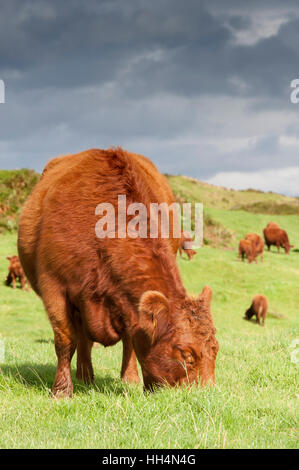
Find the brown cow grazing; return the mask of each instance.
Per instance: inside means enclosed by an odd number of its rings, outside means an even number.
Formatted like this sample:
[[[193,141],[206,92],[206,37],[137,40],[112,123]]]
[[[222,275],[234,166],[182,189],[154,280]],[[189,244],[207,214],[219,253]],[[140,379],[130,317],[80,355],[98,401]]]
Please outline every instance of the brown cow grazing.
[[[268,226],[263,230],[265,242],[268,248],[268,251],[270,251],[271,244],[277,247],[278,252],[280,252],[280,247],[284,248],[286,254],[289,254],[290,249],[294,246],[289,243],[289,239],[286,231],[282,229],[268,224]]]
[[[245,240],[249,240],[253,244],[256,254],[256,256],[260,255],[260,258],[263,263],[264,246],[264,242],[262,238],[258,234],[254,233],[248,233],[245,238]]]
[[[196,251],[192,249],[184,249],[184,251],[187,255],[189,260],[191,261],[193,257],[193,256],[197,254],[197,251]]]
[[[270,221],[267,225],[266,227],[281,228],[277,223]]]
[[[256,315],[256,322],[260,325],[264,327],[266,315],[268,308],[268,302],[267,298],[263,295],[256,295],[253,299],[250,308],[246,310],[245,315],[245,319],[249,320],[253,317],[252,316]],[[260,320],[262,317],[262,325],[261,325]]]
[[[29,291],[30,289],[28,280],[27,280],[19,259],[18,256],[14,255],[14,256],[7,257],[7,258],[10,262],[8,275],[6,281],[6,286],[10,286],[12,282],[14,290],[16,287],[16,280],[18,279],[21,285],[22,290],[26,290],[25,289],[27,283],[27,290]]]
[[[179,252],[181,257],[184,251],[187,255],[189,260],[192,260],[193,257],[197,252],[192,249],[192,245],[193,239],[191,235],[187,232],[181,231],[181,237],[179,240],[179,247],[178,245]]]
[[[108,347],[122,340],[123,344],[122,379],[135,382],[139,380],[136,359],[136,355],[141,366],[145,389],[151,389],[156,384],[181,384],[214,382],[215,362],[218,348],[212,316],[210,312],[211,290],[207,286],[197,298],[188,298],[176,263],[177,239],[161,237],[161,230],[158,237],[130,237],[126,235],[113,238],[96,236],[95,229],[99,222],[99,203],[111,204],[116,228],[119,220],[118,195],[126,195],[127,204],[140,202],[148,209],[151,202],[171,204],[173,197],[167,182],[148,159],[118,148],[105,150],[94,149],[72,156],[66,156],[49,165],[24,206],[19,225],[18,247],[22,265],[34,289],[42,298],[54,331],[55,348],[58,360],[57,371],[53,387],[53,396],[71,396],[73,389],[70,372],[71,359],[77,348],[77,378],[87,381],[93,380],[93,370],[91,360],[91,348],[94,341]],[[128,228],[128,216],[124,229]]]
[[[238,259],[244,261],[244,257],[246,256],[250,264],[253,260],[257,263],[255,248],[251,242],[251,241],[243,239],[241,239],[239,243],[239,250]]]

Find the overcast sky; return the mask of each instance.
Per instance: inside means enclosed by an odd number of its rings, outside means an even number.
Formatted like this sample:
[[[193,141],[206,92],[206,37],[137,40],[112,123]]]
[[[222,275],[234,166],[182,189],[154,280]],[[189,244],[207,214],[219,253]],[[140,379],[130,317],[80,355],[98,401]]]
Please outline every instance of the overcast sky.
[[[90,148],[103,148],[120,145],[129,150],[147,155],[154,161],[162,172],[187,175],[224,186],[239,188],[255,187],[299,196],[299,106],[290,102],[290,82],[299,76],[299,0],[270,1],[244,0],[145,0],[79,0],[0,0],[0,78],[5,82],[6,102],[0,105],[0,168],[30,167],[40,171],[49,159],[62,153],[74,153]]]

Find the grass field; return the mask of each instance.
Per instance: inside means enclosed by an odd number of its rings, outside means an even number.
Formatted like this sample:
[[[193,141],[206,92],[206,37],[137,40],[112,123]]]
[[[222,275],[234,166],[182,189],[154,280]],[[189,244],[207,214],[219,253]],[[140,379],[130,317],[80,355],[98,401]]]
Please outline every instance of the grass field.
[[[49,392],[55,376],[56,364],[52,331],[40,300],[33,292],[27,293],[7,287],[0,282],[0,334],[5,342],[5,358],[1,365],[0,384],[0,448],[299,448],[299,394],[298,385],[299,365],[291,362],[291,342],[299,337],[299,251],[293,250],[289,256],[266,251],[263,264],[250,264],[237,262],[237,251],[205,247],[200,250],[192,262],[184,258],[178,260],[185,286],[190,293],[197,294],[206,283],[213,288],[212,308],[220,347],[216,363],[216,384],[215,388],[165,389],[149,395],[144,394],[141,386],[123,385],[119,379],[122,349],[121,344],[106,349],[101,346],[93,351],[95,386],[85,386],[75,380],[75,360],[73,360],[74,398],[57,401],[50,398]],[[215,219],[236,232],[239,238],[249,231],[260,231],[273,216],[248,213],[243,211],[229,211],[215,207],[207,209]],[[245,309],[249,306],[252,296],[258,293],[266,294],[270,303],[270,312],[278,313],[279,317],[269,314],[264,328],[243,319]],[[4,256],[16,253],[16,234],[0,234],[0,278],[4,280],[8,264]],[[299,249],[299,217],[288,215],[274,218],[289,231],[291,242]]]

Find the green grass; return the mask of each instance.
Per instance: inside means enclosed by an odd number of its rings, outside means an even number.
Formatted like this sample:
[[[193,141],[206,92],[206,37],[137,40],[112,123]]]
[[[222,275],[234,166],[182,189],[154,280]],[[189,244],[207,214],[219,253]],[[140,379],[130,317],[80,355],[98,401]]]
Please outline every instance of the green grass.
[[[207,283],[213,288],[212,308],[220,347],[216,363],[216,384],[215,388],[165,389],[149,395],[143,393],[142,386],[123,385],[120,380],[121,346],[93,349],[93,360],[95,372],[95,386],[86,387],[74,379],[75,361],[73,359],[74,399],[52,400],[49,394],[55,376],[56,364],[52,331],[40,300],[35,294],[11,289],[0,282],[0,333],[5,340],[6,350],[4,363],[0,365],[0,448],[298,448],[299,391],[298,386],[299,365],[290,362],[290,342],[299,337],[299,252],[292,251],[290,255],[265,253],[264,263],[257,265],[237,262],[237,251],[203,247],[191,263],[184,256],[179,262],[185,286],[194,295]],[[247,231],[260,231],[268,217],[239,211],[223,211],[209,208],[214,218],[236,232],[239,237]],[[245,309],[249,306],[252,296],[257,293],[268,295],[270,310],[283,314],[282,319],[268,315],[265,328],[242,319]],[[4,256],[16,253],[16,234],[0,234],[0,279],[5,279],[8,263]],[[295,216],[285,216],[280,224],[290,231],[291,242],[299,246],[299,225]]]

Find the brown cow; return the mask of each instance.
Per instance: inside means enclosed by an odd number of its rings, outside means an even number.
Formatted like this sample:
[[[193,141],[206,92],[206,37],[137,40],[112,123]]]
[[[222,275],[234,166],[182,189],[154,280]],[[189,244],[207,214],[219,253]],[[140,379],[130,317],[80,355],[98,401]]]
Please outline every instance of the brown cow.
[[[267,311],[268,307],[268,302],[267,298],[263,295],[256,295],[253,299],[250,308],[246,310],[245,315],[245,319],[249,320],[253,317],[252,316],[256,315],[256,321],[259,325],[263,326],[264,326]],[[260,320],[262,317],[262,325],[261,325]]]
[[[193,257],[193,256],[197,254],[197,251],[196,251],[192,249],[184,249],[184,251],[187,255],[189,260],[191,261]]]
[[[270,251],[271,244],[277,247],[278,252],[280,252],[280,247],[284,248],[286,254],[289,254],[290,249],[295,245],[290,245],[288,236],[286,231],[282,229],[268,224],[268,226],[263,230],[265,242],[268,248],[268,251]]]
[[[93,380],[93,370],[91,362],[91,347],[94,341],[109,346],[123,340],[122,380],[139,381],[135,352],[141,366],[145,389],[151,389],[156,384],[166,384],[170,385],[214,381],[214,371],[218,345],[215,335],[215,329],[210,311],[211,289],[206,287],[196,299],[188,297],[184,288],[175,259],[177,240],[157,237],[96,238],[95,229],[99,217],[94,212],[100,203],[110,203],[115,210],[115,220],[118,221],[118,195],[126,195],[128,204],[134,202],[143,203],[148,210],[150,203],[170,203],[172,198],[168,184],[152,163],[143,157],[118,149],[103,150],[95,149],[72,156],[66,156],[49,165],[24,206],[20,220],[18,244],[21,261],[34,289],[42,298],[54,331],[54,340],[58,363],[53,389],[53,396],[71,396],[73,387],[70,372],[71,359],[77,347],[77,378],[87,381]]]
[[[238,259],[244,261],[244,257],[246,256],[250,264],[253,260],[257,263],[255,248],[251,242],[251,241],[243,239],[241,239],[239,243],[239,250]]]
[[[262,238],[258,234],[254,233],[248,233],[245,238],[245,240],[249,240],[253,244],[256,254],[256,256],[260,255],[260,258],[263,263],[264,246],[264,242]]]
[[[181,237],[179,240],[179,245],[178,249],[179,249],[180,257],[184,251],[187,255],[189,260],[192,260],[193,256],[198,253],[196,251],[192,249],[192,245],[193,239],[191,235],[187,232],[181,231]]]
[[[21,284],[22,291],[23,289],[24,291],[27,283],[27,288],[28,292],[30,290],[28,281],[23,270],[19,259],[18,256],[14,255],[6,258],[10,261],[9,269],[8,267],[9,272],[6,281],[6,286],[10,286],[12,282],[14,290],[16,287],[16,280],[18,279]]]
[[[270,221],[267,225],[266,227],[281,228],[277,223]]]

